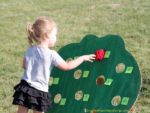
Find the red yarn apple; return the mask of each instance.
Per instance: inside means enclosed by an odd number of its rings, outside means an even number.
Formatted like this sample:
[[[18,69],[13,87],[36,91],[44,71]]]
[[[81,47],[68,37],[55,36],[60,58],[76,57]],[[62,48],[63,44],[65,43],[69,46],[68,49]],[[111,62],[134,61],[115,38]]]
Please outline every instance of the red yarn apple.
[[[101,50],[97,50],[95,53],[96,56],[96,60],[100,60],[100,61],[104,59],[105,53],[104,49],[99,49]]]

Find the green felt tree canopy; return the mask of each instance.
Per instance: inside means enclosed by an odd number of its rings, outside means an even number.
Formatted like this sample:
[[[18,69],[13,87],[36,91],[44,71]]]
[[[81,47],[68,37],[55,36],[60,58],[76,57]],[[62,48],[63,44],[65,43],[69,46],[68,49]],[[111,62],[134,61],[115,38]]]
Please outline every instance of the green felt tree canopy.
[[[72,70],[68,71],[63,71],[55,67],[51,73],[49,90],[52,96],[52,108],[47,112],[50,113],[107,113],[127,113],[130,109],[136,100],[140,89],[141,82],[141,78],[138,66],[135,60],[131,54],[125,49],[125,45],[123,40],[120,36],[112,35],[108,35],[100,38],[94,35],[86,35],[80,43],[73,43],[65,46],[61,48],[58,52],[64,60],[69,61],[77,58],[82,55],[89,54],[94,54],[96,50],[103,49],[105,50],[105,55],[102,61],[95,60],[93,63],[89,62],[85,62],[76,68]]]

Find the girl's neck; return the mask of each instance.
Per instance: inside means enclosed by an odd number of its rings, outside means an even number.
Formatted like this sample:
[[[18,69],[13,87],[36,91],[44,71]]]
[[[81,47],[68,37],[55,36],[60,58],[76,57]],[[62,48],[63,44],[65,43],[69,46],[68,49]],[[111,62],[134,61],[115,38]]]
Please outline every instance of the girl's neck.
[[[42,43],[37,43],[37,45],[44,48],[48,48],[48,43],[44,42],[40,42]]]

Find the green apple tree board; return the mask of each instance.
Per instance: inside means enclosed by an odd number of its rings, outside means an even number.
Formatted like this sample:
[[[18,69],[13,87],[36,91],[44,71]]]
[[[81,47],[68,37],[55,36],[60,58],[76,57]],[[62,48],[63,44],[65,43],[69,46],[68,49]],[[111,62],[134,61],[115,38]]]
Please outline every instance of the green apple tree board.
[[[104,59],[100,61],[95,59],[93,63],[89,62],[85,62],[76,68],[72,70],[67,71],[63,71],[55,67],[52,72],[50,78],[49,86],[49,90],[51,94],[52,104],[52,108],[48,110],[48,113],[109,113],[127,113],[135,102],[138,96],[140,89],[141,82],[141,78],[138,66],[135,60],[131,54],[126,50],[124,42],[120,36],[112,35],[108,35],[100,38],[94,35],[86,35],[80,43],[73,43],[65,46],[61,48],[58,52],[64,60],[69,61],[75,59],[79,56],[87,54],[95,54],[95,50],[96,51],[100,49],[106,50],[105,51]]]

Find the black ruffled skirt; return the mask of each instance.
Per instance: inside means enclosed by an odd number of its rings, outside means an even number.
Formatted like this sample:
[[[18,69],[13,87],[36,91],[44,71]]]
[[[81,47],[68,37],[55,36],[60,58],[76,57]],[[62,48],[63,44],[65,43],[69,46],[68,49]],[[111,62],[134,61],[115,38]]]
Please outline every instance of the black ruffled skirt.
[[[46,112],[50,107],[51,109],[51,99],[50,101],[51,96],[49,92],[44,92],[36,89],[30,86],[25,80],[21,80],[21,82],[14,87],[15,93],[14,91],[13,98],[14,98],[12,104],[17,105],[21,105],[28,108],[28,109],[37,110],[35,111]]]

